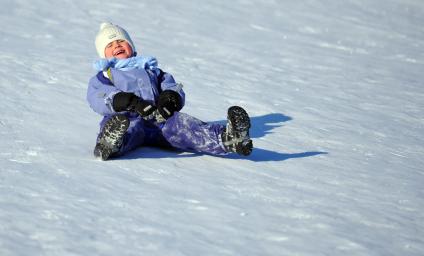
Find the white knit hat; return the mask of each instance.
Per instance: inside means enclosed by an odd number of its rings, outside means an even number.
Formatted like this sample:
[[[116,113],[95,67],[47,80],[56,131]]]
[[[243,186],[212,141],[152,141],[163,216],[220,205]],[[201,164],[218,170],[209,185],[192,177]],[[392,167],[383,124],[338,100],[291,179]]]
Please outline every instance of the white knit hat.
[[[126,40],[132,48],[133,53],[134,55],[136,51],[133,43],[129,35],[124,29],[117,25],[108,22],[104,22],[100,25],[100,29],[96,37],[95,42],[96,49],[98,54],[101,58],[105,58],[105,54],[104,52],[106,47],[109,43],[114,41],[117,40]]]

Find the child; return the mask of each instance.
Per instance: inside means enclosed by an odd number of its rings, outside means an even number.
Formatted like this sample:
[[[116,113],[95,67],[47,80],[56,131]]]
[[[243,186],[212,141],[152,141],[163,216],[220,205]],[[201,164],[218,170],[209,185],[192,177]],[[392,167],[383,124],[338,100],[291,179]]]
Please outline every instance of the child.
[[[235,152],[241,155],[249,155],[253,147],[252,141],[249,137],[250,120],[248,115],[242,107],[234,106],[228,109],[228,121],[227,125],[205,123],[189,115],[179,112],[183,108],[185,101],[185,95],[182,89],[182,85],[176,82],[172,76],[158,68],[156,59],[152,57],[138,56],[133,42],[127,32],[119,26],[109,23],[102,23],[95,41],[97,52],[101,59],[97,60],[94,65],[98,73],[90,79],[87,94],[87,100],[94,111],[104,116],[100,124],[100,131],[94,151],[94,155],[104,160],[122,155],[127,152],[143,145],[178,148],[184,150],[191,150],[216,155],[222,155],[231,152]]]

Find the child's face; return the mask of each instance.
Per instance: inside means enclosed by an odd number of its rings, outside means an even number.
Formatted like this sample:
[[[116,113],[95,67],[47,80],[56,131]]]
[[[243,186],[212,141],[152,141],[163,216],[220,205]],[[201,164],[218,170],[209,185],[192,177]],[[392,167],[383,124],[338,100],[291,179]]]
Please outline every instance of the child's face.
[[[127,41],[123,40],[115,40],[107,45],[105,48],[105,56],[106,58],[110,58],[114,57],[118,59],[122,59],[129,58],[131,57],[133,53],[132,49],[130,45]]]

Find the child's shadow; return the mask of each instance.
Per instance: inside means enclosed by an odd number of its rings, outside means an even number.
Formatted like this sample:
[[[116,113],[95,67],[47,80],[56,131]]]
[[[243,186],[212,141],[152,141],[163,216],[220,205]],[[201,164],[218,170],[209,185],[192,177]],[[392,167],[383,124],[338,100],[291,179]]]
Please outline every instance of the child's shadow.
[[[231,155],[225,156],[226,158],[237,159],[244,159],[253,161],[257,162],[268,161],[282,161],[293,158],[298,158],[309,157],[322,154],[328,154],[327,152],[313,151],[302,152],[296,153],[282,153],[260,148],[254,147],[253,151],[251,155],[247,157],[243,157],[238,155]],[[293,119],[280,113],[272,113],[265,115],[261,116],[251,117],[251,121],[252,127],[250,131],[250,135],[251,139],[263,137],[269,134],[272,134],[272,130],[283,125],[283,123]]]
[[[255,147],[255,145],[252,154],[246,157],[235,154],[224,155],[223,158],[232,159],[240,159],[258,162],[269,161],[282,161],[293,158],[300,158],[309,157],[321,154],[327,154],[327,152],[313,151],[294,153],[282,153]],[[279,113],[273,113],[261,116],[251,117],[251,121],[252,127],[250,131],[250,136],[255,144],[254,138],[266,137],[266,135],[271,134],[273,129],[281,126],[285,122],[292,120],[292,118]],[[205,154],[199,153],[191,153],[178,150],[166,150],[154,148],[142,148],[129,153],[121,159],[134,159],[143,157],[154,158],[181,158],[194,157]],[[214,121],[213,123],[217,123],[226,124],[226,120]]]
[[[286,116],[280,113],[273,113],[262,116],[251,117],[251,125],[252,127],[250,131],[250,137],[253,138],[258,138],[263,137],[268,134],[272,133],[271,130],[277,127],[283,126],[282,125],[282,123],[285,122],[292,120],[292,118],[288,116]]]

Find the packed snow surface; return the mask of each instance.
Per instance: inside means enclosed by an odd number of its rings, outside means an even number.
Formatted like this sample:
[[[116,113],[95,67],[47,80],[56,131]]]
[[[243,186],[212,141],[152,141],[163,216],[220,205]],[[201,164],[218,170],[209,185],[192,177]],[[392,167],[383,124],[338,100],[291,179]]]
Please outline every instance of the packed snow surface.
[[[303,0],[164,1],[28,0],[0,0],[0,55],[3,63],[0,69],[0,255],[287,255],[424,255],[424,2],[419,0]],[[251,116],[254,153],[246,158],[235,155],[219,157],[191,152],[168,151],[155,148],[141,148],[120,159],[103,162],[94,158],[92,152],[101,117],[90,109],[86,101],[86,89],[89,78],[95,74],[91,64],[97,59],[94,38],[102,21],[110,21],[126,28],[140,53],[158,57],[160,67],[182,82],[187,96],[184,112],[209,122],[225,123],[227,108],[232,105],[244,106]]]

